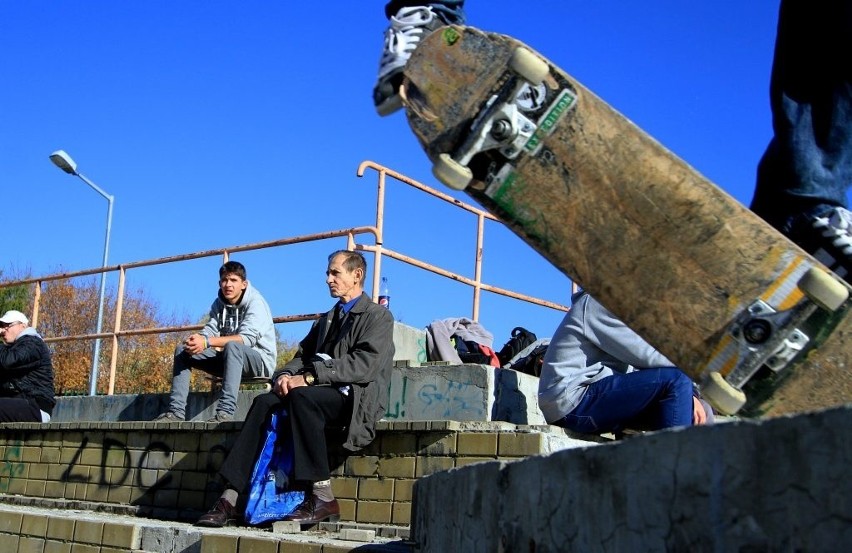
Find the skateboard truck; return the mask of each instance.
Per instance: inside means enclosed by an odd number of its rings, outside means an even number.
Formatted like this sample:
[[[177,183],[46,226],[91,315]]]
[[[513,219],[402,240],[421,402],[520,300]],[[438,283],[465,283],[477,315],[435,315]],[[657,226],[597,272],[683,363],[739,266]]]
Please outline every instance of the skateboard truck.
[[[739,345],[738,362],[732,371],[724,377],[718,372],[712,372],[704,382],[705,394],[714,406],[728,414],[735,414],[747,401],[741,390],[750,379],[764,366],[776,373],[786,368],[808,345],[810,337],[799,328],[819,310],[836,312],[849,298],[849,289],[821,269],[812,266],[798,281],[797,286],[810,301],[797,304],[792,309],[778,311],[760,299],[753,302],[731,325],[730,334]]]
[[[818,308],[812,304],[790,310],[778,311],[762,300],[757,299],[730,324],[728,334],[734,341],[734,352],[728,352],[736,361],[736,366],[724,377],[718,372],[712,372],[702,384],[704,394],[717,410],[730,415],[735,413],[746,404],[747,399],[741,388],[764,366],[775,372],[783,370],[807,344],[810,338],[798,329],[798,324],[806,319]]]
[[[746,360],[737,367],[727,378],[728,383],[739,389],[764,365],[775,372],[781,371],[809,343],[809,337],[794,325],[810,316],[817,309],[816,305],[811,304],[804,308],[800,314],[795,315],[787,311],[777,311],[761,300],[756,300],[747,310],[741,319],[734,324],[732,334],[740,344]]]
[[[499,148],[502,155],[508,159],[514,159],[522,150],[523,146],[537,129],[536,124],[521,113],[517,105],[517,100],[526,87],[540,85],[550,72],[549,65],[526,48],[516,48],[510,60],[510,67],[520,78],[507,81],[499,92],[491,97],[471,125],[471,133],[453,155],[441,153],[433,166],[433,174],[440,181],[452,189],[462,190],[468,186],[473,176],[468,164],[474,156],[481,152]]]
[[[461,152],[459,161],[466,165],[475,154],[491,149],[500,148],[500,152],[509,159],[514,159],[520,152],[524,143],[530,138],[536,129],[535,123],[519,112],[516,102],[500,103],[494,112],[489,113],[488,107],[498,101],[498,95],[494,95],[489,101],[482,115],[486,118],[481,122],[478,118],[472,125],[472,129],[479,129],[470,145],[465,144],[465,150]],[[518,94],[529,85],[523,81],[517,90]]]
[[[503,93],[493,95],[471,125],[471,134],[453,156],[442,154],[433,168],[433,172],[438,179],[451,188],[462,190],[469,184],[473,177],[467,165],[476,154],[485,151],[499,148],[502,155],[508,159],[514,159],[520,152],[523,146],[533,134],[537,128],[534,122],[521,114],[515,102],[503,102],[499,100]],[[517,93],[529,85],[520,80],[516,89]]]

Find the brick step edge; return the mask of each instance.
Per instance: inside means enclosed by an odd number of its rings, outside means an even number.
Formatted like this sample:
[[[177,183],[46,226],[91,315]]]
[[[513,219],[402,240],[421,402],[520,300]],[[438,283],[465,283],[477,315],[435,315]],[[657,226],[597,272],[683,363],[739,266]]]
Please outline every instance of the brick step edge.
[[[178,511],[170,509],[115,504],[78,500],[71,500],[56,498],[41,498],[0,493],[0,507],[23,507],[64,512],[78,511],[91,513],[95,515],[114,515],[137,519],[139,524],[144,524],[146,520],[167,523],[178,520],[191,526],[202,513],[193,511]],[[373,532],[378,540],[400,540],[400,542],[386,545],[398,545],[406,550],[409,546],[410,527],[402,525],[382,525],[345,521],[320,523],[313,531],[319,531],[333,537],[343,534],[348,530],[364,530]],[[272,527],[261,527],[246,525],[240,525],[231,528],[267,534],[272,533]],[[301,532],[295,535],[305,536],[309,532]],[[176,511],[181,515],[175,519]],[[201,531],[198,527],[192,526],[193,529]]]

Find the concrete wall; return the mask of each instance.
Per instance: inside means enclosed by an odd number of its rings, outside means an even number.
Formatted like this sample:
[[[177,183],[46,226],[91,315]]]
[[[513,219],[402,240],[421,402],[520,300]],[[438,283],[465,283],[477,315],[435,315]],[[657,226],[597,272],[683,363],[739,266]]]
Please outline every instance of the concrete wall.
[[[385,420],[505,421],[520,424],[546,424],[537,404],[537,378],[507,369],[498,369],[483,365],[463,365],[459,366],[431,366],[394,369],[391,380],[389,402]]]
[[[398,322],[394,322],[393,338],[395,349],[394,360],[402,360],[409,361],[415,366],[427,361],[426,344],[426,334],[425,329],[420,329],[403,324]]]
[[[444,420],[467,421],[503,421],[519,424],[545,424],[537,403],[537,378],[506,369],[498,369],[482,365],[461,365],[394,368],[389,389],[389,402],[385,419],[392,421]],[[94,421],[149,421],[168,408],[168,394],[145,395],[85,396],[60,397],[53,414],[53,422]],[[214,414],[216,397],[211,393],[192,393],[189,398],[187,415],[194,421],[205,421]],[[261,390],[239,392],[236,419],[243,420],[255,397]]]
[[[160,518],[194,520],[211,506],[221,491],[221,481],[215,476],[243,423],[237,422],[221,423],[76,423],[0,423],[0,504],[7,500],[7,496],[80,503],[131,506],[135,514]],[[574,436],[558,427],[533,427],[494,422],[427,421],[423,422],[383,422],[378,425],[376,439],[365,449],[349,456],[332,471],[332,487],[339,502],[343,520],[367,524],[409,525],[412,491],[416,478],[443,470],[489,460],[517,460],[562,448],[586,446],[592,437]]]
[[[562,451],[513,463],[490,462],[430,475],[416,482],[411,534],[424,552],[467,551],[534,551],[538,553],[562,551],[852,551],[852,405],[827,411],[759,422],[738,422],[647,434],[611,444]]]

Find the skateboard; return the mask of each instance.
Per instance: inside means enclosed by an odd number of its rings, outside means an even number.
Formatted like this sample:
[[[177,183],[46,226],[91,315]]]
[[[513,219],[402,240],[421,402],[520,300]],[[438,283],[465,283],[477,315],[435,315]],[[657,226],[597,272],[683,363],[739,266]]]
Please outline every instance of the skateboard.
[[[819,263],[579,83],[528,46],[513,38],[468,27],[450,26],[435,31],[420,44],[407,63],[400,92],[408,122],[433,165],[434,176],[449,187],[466,192],[700,384],[706,398],[722,413],[756,417],[802,412],[852,401],[850,287]]]

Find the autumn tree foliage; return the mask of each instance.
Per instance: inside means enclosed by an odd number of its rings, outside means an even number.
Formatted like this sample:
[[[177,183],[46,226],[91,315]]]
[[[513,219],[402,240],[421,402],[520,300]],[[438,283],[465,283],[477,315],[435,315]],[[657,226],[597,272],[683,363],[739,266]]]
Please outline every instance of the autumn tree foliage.
[[[94,340],[49,340],[55,338],[94,334],[96,330],[99,289],[94,279],[77,284],[64,280],[45,282],[40,299],[37,330],[52,345],[56,395],[88,393]],[[143,393],[166,392],[170,391],[172,359],[179,335],[170,334],[125,334],[118,339],[118,352],[115,374],[115,393]],[[181,326],[187,325],[189,321],[176,321],[159,315],[157,303],[140,290],[126,292],[122,308],[121,331]],[[101,339],[97,391],[102,394],[108,390],[113,344],[112,337]],[[107,293],[105,298],[102,333],[114,330],[116,301],[113,293]]]
[[[69,337],[95,334],[99,296],[97,278],[47,281],[42,284],[36,329],[48,342],[53,351],[56,395],[88,394],[94,343],[93,339],[80,340]],[[125,291],[121,314],[121,335],[118,340],[114,388],[115,394],[168,393],[171,388],[172,368],[175,349],[179,341],[194,330],[184,329],[167,333],[133,332],[154,329],[199,326],[208,320],[206,313],[196,322],[163,315],[157,302],[141,290]],[[20,285],[0,288],[0,313],[10,309],[17,309],[32,317],[36,285]],[[101,339],[97,392],[103,394],[108,392],[113,344],[112,336]],[[115,327],[116,296],[109,288],[105,296],[102,333],[111,333]],[[299,344],[282,341],[279,336],[277,366],[281,366],[295,354]],[[210,390],[210,382],[202,371],[193,371],[191,389],[197,391]],[[0,278],[0,282],[28,278],[19,275],[15,278]]]
[[[298,350],[298,342],[291,343],[286,341],[280,340],[280,335],[277,344],[277,368],[280,368],[294,357]]]
[[[25,285],[6,287],[0,289],[0,315],[9,310],[17,310],[23,312],[27,311],[30,301],[30,295],[29,287]],[[0,269],[0,280],[2,280],[3,271]]]

